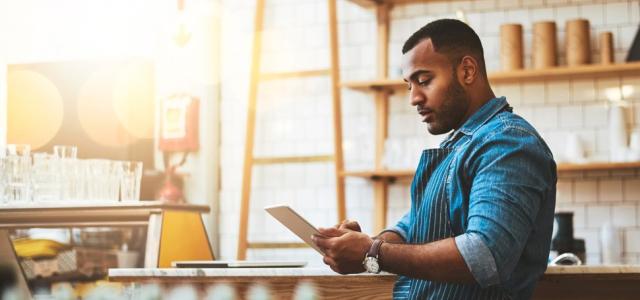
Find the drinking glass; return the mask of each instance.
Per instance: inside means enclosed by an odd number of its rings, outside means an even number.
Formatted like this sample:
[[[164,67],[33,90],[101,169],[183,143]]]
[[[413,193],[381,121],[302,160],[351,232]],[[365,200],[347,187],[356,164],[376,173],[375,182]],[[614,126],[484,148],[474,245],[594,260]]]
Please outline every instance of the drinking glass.
[[[60,174],[62,178],[61,196],[63,201],[66,200],[78,200],[78,182],[80,178],[76,174],[78,166],[77,155],[77,146],[61,145],[54,145],[53,150],[54,154],[60,161]]]
[[[54,155],[55,155],[59,158],[63,159],[68,158],[73,158],[73,159],[77,158],[77,147],[75,146],[63,145],[54,145],[53,147]]]
[[[74,188],[70,196],[70,200],[94,200],[89,195],[89,185],[91,184],[89,168],[89,160],[76,159],[72,165],[69,170],[71,174],[72,180],[75,184],[73,188]]]
[[[0,157],[0,205],[3,205],[7,203],[6,190],[7,183],[6,168],[6,158],[4,157]]]
[[[61,194],[62,190],[61,185],[63,178],[60,177],[61,173],[60,160],[56,155],[47,153],[33,153],[33,165],[31,169],[33,184],[33,197],[35,201],[43,202],[46,201],[61,201]]]
[[[138,201],[140,197],[140,190],[142,174],[143,164],[142,162],[134,161],[123,161],[119,163],[121,171],[120,174],[120,197],[121,201]]]
[[[122,168],[120,166],[120,161],[109,160],[109,164],[108,169],[109,175],[108,180],[107,197],[108,201],[119,201],[119,196],[120,180],[122,172]]]
[[[112,196],[113,176],[113,166],[112,161],[104,159],[89,159],[87,162],[87,195],[90,200],[109,201]]]
[[[30,145],[26,144],[8,144],[5,151],[7,156],[18,156],[25,157],[30,155],[31,148]]]
[[[5,179],[6,180],[4,201],[11,203],[27,202],[32,200],[31,171],[31,160],[30,156],[25,156],[9,155],[4,158],[4,167],[3,171]]]

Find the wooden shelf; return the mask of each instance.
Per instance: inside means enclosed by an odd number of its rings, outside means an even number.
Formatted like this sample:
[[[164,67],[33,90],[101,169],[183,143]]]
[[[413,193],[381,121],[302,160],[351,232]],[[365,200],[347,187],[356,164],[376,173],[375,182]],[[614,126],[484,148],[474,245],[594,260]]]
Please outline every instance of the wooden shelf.
[[[433,2],[437,2],[438,0],[350,0],[349,1],[366,8],[370,8],[374,7],[378,5],[387,4],[405,4],[416,3]],[[444,1],[448,1],[446,0],[439,0],[440,2]]]
[[[342,173],[342,176],[349,177],[358,177],[367,178],[372,180],[389,179],[393,180],[399,178],[411,178],[414,174],[414,170],[372,170],[370,171],[364,170],[360,171],[346,171]]]
[[[538,81],[577,78],[610,77],[629,75],[640,75],[640,62],[633,62],[631,63],[626,63],[606,65],[601,65],[597,64],[571,67],[566,66],[541,70],[524,70],[505,72],[493,72],[488,75],[491,83],[509,83],[527,81]],[[369,91],[406,89],[406,83],[400,79],[382,79],[378,80],[360,81],[347,82],[341,83],[343,87],[359,90]]]
[[[557,173],[570,172],[603,171],[629,170],[630,169],[640,169],[640,162],[626,162],[620,163],[598,162],[581,164],[559,163],[557,166]],[[411,178],[414,174],[414,170],[362,170],[360,171],[346,171],[342,173],[342,176],[349,177],[359,177],[374,180],[380,180],[384,179],[389,180],[393,180],[403,178]]]
[[[341,83],[341,86],[347,88],[366,91],[369,90],[393,90],[398,89],[407,88],[407,83],[400,79],[378,79],[380,80],[357,81],[345,82]]]
[[[623,162],[619,163],[601,162],[595,162],[591,163],[581,164],[563,163],[559,163],[557,167],[558,172],[584,171],[609,171],[631,169],[640,169],[640,162]]]
[[[640,75],[640,62],[633,62],[631,63],[623,63],[606,65],[596,64],[570,67],[566,66],[540,70],[526,70],[507,72],[496,72],[489,74],[489,78],[492,83],[503,83],[523,81],[542,81],[550,79],[590,78],[593,77],[611,77],[627,75]]]

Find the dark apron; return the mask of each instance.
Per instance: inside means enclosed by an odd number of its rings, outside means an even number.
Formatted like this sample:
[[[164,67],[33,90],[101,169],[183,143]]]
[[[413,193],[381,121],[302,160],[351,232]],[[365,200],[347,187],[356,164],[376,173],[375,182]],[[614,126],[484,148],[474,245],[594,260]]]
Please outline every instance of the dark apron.
[[[455,155],[449,155],[456,150],[451,148],[424,149],[411,186],[411,194],[412,202],[410,214],[411,218],[407,244],[424,244],[456,236],[462,232],[454,233],[451,226],[449,201],[446,188],[449,178],[449,169]],[[400,276],[394,287],[393,299],[503,299],[503,292],[497,287],[482,289],[478,284],[464,284],[436,282]]]

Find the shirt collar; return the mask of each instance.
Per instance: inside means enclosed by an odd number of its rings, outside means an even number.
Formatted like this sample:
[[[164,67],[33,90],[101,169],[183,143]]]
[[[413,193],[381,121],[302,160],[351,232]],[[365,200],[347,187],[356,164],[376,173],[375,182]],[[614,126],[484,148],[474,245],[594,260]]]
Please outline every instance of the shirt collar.
[[[461,127],[450,134],[445,140],[442,144],[455,140],[460,133],[467,135],[471,135],[485,123],[489,120],[496,114],[506,108],[508,111],[512,111],[512,109],[507,102],[505,97],[497,97],[499,98],[494,98],[488,101],[484,104],[470,117],[465,121]]]

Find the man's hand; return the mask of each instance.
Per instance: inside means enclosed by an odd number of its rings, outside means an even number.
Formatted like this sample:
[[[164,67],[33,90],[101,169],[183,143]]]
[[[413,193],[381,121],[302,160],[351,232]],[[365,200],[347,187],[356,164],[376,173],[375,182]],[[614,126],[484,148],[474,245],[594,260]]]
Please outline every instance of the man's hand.
[[[353,220],[345,219],[345,220],[341,222],[341,223],[334,226],[334,228],[339,229],[346,229],[354,231],[361,232],[362,231],[360,226],[358,222]]]
[[[315,244],[322,249],[325,254],[323,259],[324,263],[330,266],[332,270],[338,273],[343,274],[360,273],[365,271],[362,264],[364,257],[373,243],[373,239],[367,235],[356,231],[345,229],[334,228],[320,228],[319,230],[321,235],[314,235],[312,238]]]

